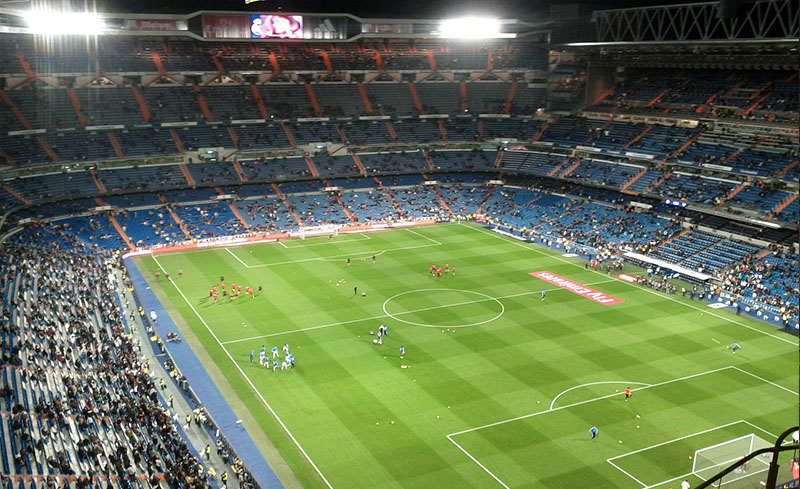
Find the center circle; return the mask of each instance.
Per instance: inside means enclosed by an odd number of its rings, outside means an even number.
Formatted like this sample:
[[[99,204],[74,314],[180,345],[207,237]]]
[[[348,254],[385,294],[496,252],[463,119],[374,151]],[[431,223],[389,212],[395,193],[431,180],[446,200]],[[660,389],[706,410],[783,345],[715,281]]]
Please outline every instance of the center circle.
[[[388,298],[383,304],[382,309],[387,316],[400,322],[416,326],[432,328],[460,328],[476,326],[488,323],[498,319],[504,314],[504,305],[498,299],[483,293],[460,289],[433,288],[431,289],[420,289],[403,292]],[[433,322],[426,323],[413,321],[402,318],[402,316],[433,311],[443,310],[448,308],[472,305],[481,303],[499,305],[499,311],[491,317],[484,320],[461,324],[437,324]],[[387,306],[393,301],[406,309],[389,313]],[[430,298],[437,295],[449,298],[443,303],[437,303]]]

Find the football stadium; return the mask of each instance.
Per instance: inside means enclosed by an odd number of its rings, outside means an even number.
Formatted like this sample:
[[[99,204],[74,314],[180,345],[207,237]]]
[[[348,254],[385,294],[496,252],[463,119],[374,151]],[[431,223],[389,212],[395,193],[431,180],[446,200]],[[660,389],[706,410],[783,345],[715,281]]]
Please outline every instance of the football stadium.
[[[533,10],[486,6],[481,14],[449,4],[461,16],[428,15],[411,4],[362,11],[266,2],[246,2],[231,10],[198,4],[177,14],[144,4],[117,10],[83,2],[0,1],[0,284],[2,293],[0,435],[0,489],[264,489],[451,488],[790,489],[800,484],[798,437],[798,233],[800,154],[798,95],[798,3],[794,0],[725,0],[689,3],[610,0],[592,3],[543,1]]]

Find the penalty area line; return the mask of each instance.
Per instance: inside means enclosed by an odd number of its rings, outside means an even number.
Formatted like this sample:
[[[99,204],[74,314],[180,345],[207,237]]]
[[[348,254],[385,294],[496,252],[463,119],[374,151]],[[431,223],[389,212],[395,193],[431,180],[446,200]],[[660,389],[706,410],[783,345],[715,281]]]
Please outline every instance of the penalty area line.
[[[169,281],[208,331],[219,346],[234,366],[244,378],[252,390],[274,417],[321,479],[329,489],[333,489],[333,487],[313,461],[275,411],[255,386],[251,380],[218,338],[208,324],[191,303],[170,276]],[[154,255],[152,258],[162,271],[166,274],[166,271]]]

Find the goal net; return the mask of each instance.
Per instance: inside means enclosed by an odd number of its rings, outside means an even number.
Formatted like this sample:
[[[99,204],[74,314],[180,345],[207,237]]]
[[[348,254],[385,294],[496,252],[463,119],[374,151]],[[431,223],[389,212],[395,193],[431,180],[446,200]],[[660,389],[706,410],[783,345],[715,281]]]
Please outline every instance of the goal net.
[[[751,433],[746,435],[695,451],[693,462],[692,473],[700,478],[704,480],[711,478],[723,469],[753,452],[755,450],[770,446],[768,442]]]

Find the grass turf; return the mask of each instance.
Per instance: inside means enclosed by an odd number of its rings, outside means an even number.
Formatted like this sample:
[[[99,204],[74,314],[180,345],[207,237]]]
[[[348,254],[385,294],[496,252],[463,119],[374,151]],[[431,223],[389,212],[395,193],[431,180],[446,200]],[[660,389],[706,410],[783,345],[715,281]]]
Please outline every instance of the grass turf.
[[[524,244],[471,225],[452,224],[385,232],[313,238],[263,245],[189,252],[139,259],[155,285],[164,292],[305,487],[327,486],[270,414],[251,384],[268,402],[329,483],[335,488],[446,487],[641,487],[690,473],[693,451],[753,432],[765,439],[797,422],[796,340],[769,327],[678,298],[670,298],[588,270],[550,250]],[[544,269],[625,301],[606,307],[528,275]],[[289,343],[298,365],[292,371],[273,373],[249,361],[249,352]],[[212,303],[207,293],[223,274],[226,283],[265,288],[262,295]],[[456,275],[428,276],[429,265],[456,265]],[[370,334],[382,323],[390,328],[382,346],[374,346]],[[628,384],[635,390],[630,402],[624,403],[621,392]],[[161,267],[172,273],[172,282],[153,276]],[[593,424],[601,430],[596,442],[590,442],[588,430]],[[743,346],[735,356],[725,347],[735,341]],[[478,429],[482,426],[520,417],[524,418]]]

